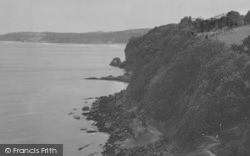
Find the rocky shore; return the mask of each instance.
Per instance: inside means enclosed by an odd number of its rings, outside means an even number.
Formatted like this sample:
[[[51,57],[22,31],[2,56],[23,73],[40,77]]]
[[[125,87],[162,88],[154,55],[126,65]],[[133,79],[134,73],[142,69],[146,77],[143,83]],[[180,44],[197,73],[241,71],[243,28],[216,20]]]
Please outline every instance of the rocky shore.
[[[103,80],[112,81],[116,81],[128,83],[130,81],[131,75],[132,74],[126,73],[123,75],[117,76],[113,76],[111,75],[99,78],[95,77],[84,78],[87,80]]]
[[[137,109],[136,107],[130,108],[126,104],[128,99],[127,98],[126,91],[121,91],[120,93],[116,93],[113,95],[100,97],[93,103],[91,108],[89,112],[82,114],[88,117],[86,119],[96,121],[95,124],[99,131],[109,133],[110,137],[104,147],[103,156],[137,156],[144,155],[157,156],[167,154],[166,143],[168,142],[162,138],[160,132],[153,128],[148,125],[142,117],[136,113]]]
[[[103,132],[110,134],[110,136],[108,140],[104,146],[104,150],[102,154],[105,156],[174,156],[178,155],[183,156],[190,152],[190,151],[187,151],[179,153],[179,147],[160,132],[151,124],[149,119],[145,119],[136,106],[129,105],[129,100],[127,96],[126,89],[122,91],[112,95],[99,97],[93,102],[92,106],[89,110],[82,113],[83,116],[86,116],[87,120],[91,120],[95,121],[95,125],[98,129],[98,131]],[[222,131],[218,134],[210,135],[203,135],[199,138],[195,140],[197,146],[192,151],[188,156],[214,156],[214,153],[219,153],[223,152],[229,149],[224,149],[224,151],[218,150],[223,147],[223,144],[232,144],[232,146],[226,148],[232,149],[233,144],[229,142],[222,143],[225,138],[236,137],[245,137],[240,135],[248,129],[246,127],[241,129],[233,129],[229,132],[230,131]]]

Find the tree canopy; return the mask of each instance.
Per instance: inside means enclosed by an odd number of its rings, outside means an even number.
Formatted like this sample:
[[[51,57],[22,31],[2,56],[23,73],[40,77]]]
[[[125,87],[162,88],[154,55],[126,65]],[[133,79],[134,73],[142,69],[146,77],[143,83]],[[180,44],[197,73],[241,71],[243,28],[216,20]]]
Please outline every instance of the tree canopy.
[[[244,22],[243,23],[244,17],[243,19],[239,12],[233,11],[231,11],[226,14],[226,15],[219,18],[215,18],[205,19],[206,20],[199,18],[193,20],[191,16],[187,17],[183,17],[185,18],[181,19],[180,24],[182,26],[193,26],[196,30],[198,32],[206,32],[210,31],[214,29],[220,29],[224,27],[233,27],[242,25]],[[246,21],[249,17],[249,23],[250,21],[250,12],[247,19],[246,17],[245,19]]]
[[[245,24],[250,24],[250,12],[249,10],[244,19]]]

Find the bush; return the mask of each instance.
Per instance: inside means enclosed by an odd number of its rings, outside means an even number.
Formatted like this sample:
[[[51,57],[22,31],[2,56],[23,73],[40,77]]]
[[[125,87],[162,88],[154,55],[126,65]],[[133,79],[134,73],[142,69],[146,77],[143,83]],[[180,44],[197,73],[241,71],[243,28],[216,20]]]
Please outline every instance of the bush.
[[[232,44],[231,47],[231,48],[234,52],[238,52],[241,53],[245,50],[244,49],[243,45]]]
[[[233,44],[231,45],[231,49],[235,52],[244,53],[248,55],[250,55],[250,36],[247,37],[247,38],[243,40],[243,44],[239,45]]]

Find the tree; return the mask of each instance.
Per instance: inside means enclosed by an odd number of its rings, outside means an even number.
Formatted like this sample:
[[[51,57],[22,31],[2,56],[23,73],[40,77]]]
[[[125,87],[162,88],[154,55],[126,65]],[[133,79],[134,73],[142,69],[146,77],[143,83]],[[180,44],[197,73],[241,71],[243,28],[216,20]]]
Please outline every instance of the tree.
[[[249,10],[244,19],[245,24],[250,24],[250,12]]]
[[[250,36],[247,37],[247,38],[243,40],[243,44],[240,45],[232,44],[231,47],[234,52],[247,53],[245,54],[250,55]]]
[[[218,26],[220,29],[227,26],[227,18],[224,16],[220,18],[218,22]]]
[[[193,25],[195,29],[199,32],[203,32],[202,31],[201,25],[203,20],[204,19],[198,18],[197,19],[196,18],[194,22],[193,20],[192,26]]]
[[[183,26],[190,26],[192,23],[192,18],[190,15],[189,17],[187,16],[183,18],[182,18],[180,22],[180,25]]]
[[[246,54],[250,55],[250,36],[248,36],[245,40],[244,38],[243,44],[244,50]]]
[[[240,13],[235,11],[232,11],[228,12],[228,13],[226,17],[227,17],[227,23],[229,27],[230,25],[230,27],[242,25],[243,21],[242,21]]]
[[[245,50],[244,49],[243,45],[232,44],[231,47],[234,52],[238,52],[241,53]]]

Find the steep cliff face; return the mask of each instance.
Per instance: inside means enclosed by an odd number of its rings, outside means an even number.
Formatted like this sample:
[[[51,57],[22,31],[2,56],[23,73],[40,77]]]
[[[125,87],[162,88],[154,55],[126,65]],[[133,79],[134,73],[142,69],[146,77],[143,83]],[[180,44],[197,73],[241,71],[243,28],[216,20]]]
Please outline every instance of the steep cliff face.
[[[164,135],[167,140],[169,145],[176,147],[172,153],[196,155],[208,154],[225,155],[239,155],[243,156],[250,155],[249,148],[250,144],[250,59],[248,55],[234,53],[222,43],[207,39],[190,35],[191,28],[173,24],[154,28],[142,37],[131,39],[127,46],[125,51],[126,57],[126,67],[133,71],[132,79],[127,90],[128,104],[138,108],[137,112],[148,123],[153,123]],[[209,138],[215,142],[202,146],[205,137]]]

